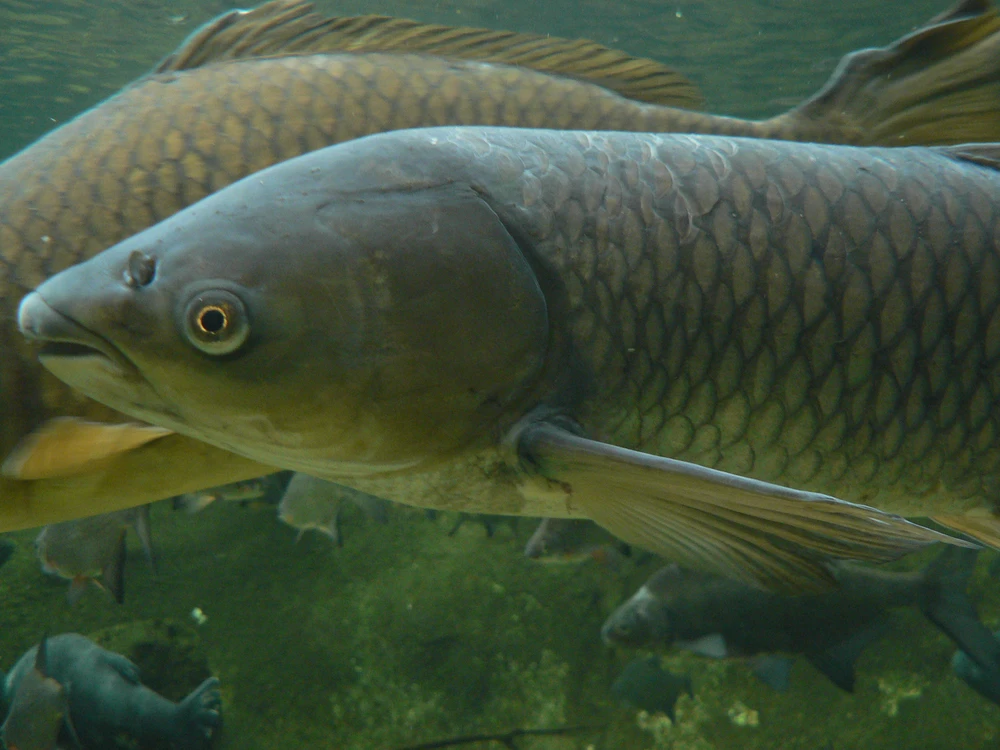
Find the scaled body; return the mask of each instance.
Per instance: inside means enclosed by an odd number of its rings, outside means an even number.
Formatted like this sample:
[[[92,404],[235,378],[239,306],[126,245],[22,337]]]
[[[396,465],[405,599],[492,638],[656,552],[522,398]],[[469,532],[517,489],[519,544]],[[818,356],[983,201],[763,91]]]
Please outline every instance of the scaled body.
[[[46,283],[21,305],[21,330],[52,343],[42,360],[54,373],[96,398],[140,418],[264,462],[327,478],[399,502],[470,511],[593,518],[627,541],[661,549],[665,539],[686,556],[702,554],[687,538],[713,528],[688,508],[656,532],[649,529],[650,493],[706,480],[731,500],[742,475],[912,515],[931,515],[993,543],[992,488],[1000,468],[1000,431],[993,396],[1000,370],[999,174],[989,165],[993,147],[870,149],[702,136],[442,128],[384,134],[301,157],[245,180]],[[727,473],[657,482],[649,460],[616,452],[615,446]],[[734,557],[726,570],[747,567]]]
[[[697,95],[681,77],[655,62],[635,59],[590,43],[480,30],[450,29],[376,17],[325,19],[309,13],[309,4],[287,0],[268,4],[249,14],[229,13],[198,31],[151,74],[0,165],[0,376],[0,461],[23,448],[25,437],[54,418],[70,416],[118,424],[122,417],[73,393],[38,369],[35,354],[14,332],[14,309],[19,297],[54,272],[90,256],[257,169],[316,148],[382,130],[443,123],[695,131],[864,143],[947,142],[991,137],[996,130],[997,18],[984,0],[968,0],[893,46],[851,54],[821,93],[788,114],[760,123],[711,116],[663,105],[696,103]],[[0,480],[0,528],[11,529],[115,509],[266,473],[274,469],[173,435],[100,462],[30,481],[6,467]]]

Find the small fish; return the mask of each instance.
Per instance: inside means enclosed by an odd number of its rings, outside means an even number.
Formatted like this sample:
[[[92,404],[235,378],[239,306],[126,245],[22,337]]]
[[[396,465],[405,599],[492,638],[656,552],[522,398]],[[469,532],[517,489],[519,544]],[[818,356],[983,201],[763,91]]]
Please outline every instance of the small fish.
[[[42,695],[44,710],[38,736],[33,728],[20,735],[28,739],[48,740],[55,722],[55,707],[59,709],[75,748],[151,747],[181,750],[208,750],[221,721],[221,701],[218,678],[208,678],[179,703],[174,703],[141,684],[138,667],[124,656],[104,649],[82,635],[70,633],[50,637],[24,654],[6,676],[4,697],[10,705],[28,686],[30,694]],[[17,750],[54,750],[55,744],[17,745]],[[22,713],[26,722],[35,720],[28,705]],[[37,673],[48,675],[40,691]],[[38,670],[39,661],[44,665],[44,671]]]
[[[965,0],[892,45],[849,54],[820,93],[784,114],[758,122],[694,112],[700,95],[684,77],[657,61],[636,58],[588,41],[483,29],[454,28],[378,16],[326,19],[299,0],[275,0],[250,11],[231,11],[197,29],[153,71],[0,165],[0,453],[0,530],[23,528],[117,509],[272,472],[278,469],[180,435],[156,434],[115,412],[83,399],[39,368],[35,351],[17,340],[12,324],[18,298],[46,276],[89,257],[236,180],[279,161],[369,133],[443,123],[618,130],[694,132],[866,144],[902,145],[1000,140],[1000,97],[995,83],[1000,67],[1000,22],[987,0]],[[33,446],[32,434],[56,420],[54,462],[24,461]],[[66,419],[109,431],[113,441],[81,440]],[[118,449],[90,454],[93,445],[111,442]]]
[[[35,541],[36,551],[44,572],[71,580],[67,595],[70,603],[75,603],[86,589],[89,582],[109,591],[119,604],[124,601],[124,571],[126,556],[126,529],[131,526],[139,537],[150,565],[155,568],[149,517],[149,505],[50,525],[42,529]]]
[[[580,519],[546,518],[541,521],[526,545],[524,553],[527,558],[550,564],[555,563],[576,564],[589,561],[616,567],[631,554],[629,546],[616,540],[599,526],[591,521]]]
[[[957,650],[952,658],[951,665],[954,673],[981,695],[996,704],[1000,706],[1000,670],[987,668],[978,663],[962,650]],[[994,633],[994,637],[1000,644],[1000,629]]]
[[[279,473],[227,484],[177,496],[171,499],[174,510],[182,510],[192,514],[200,512],[214,502],[238,502],[242,505],[253,504],[268,505],[277,503],[291,476],[291,472],[277,472]]]
[[[620,701],[636,709],[654,713],[664,713],[671,721],[675,721],[675,705],[680,696],[686,693],[690,698],[694,696],[691,678],[687,675],[679,675],[662,668],[658,657],[648,657],[634,660],[627,665],[612,686],[611,693]]]
[[[912,573],[888,572],[842,562],[834,568],[840,588],[823,594],[790,597],[767,593],[718,576],[687,570],[673,563],[658,570],[635,595],[608,618],[601,630],[605,643],[628,647],[675,646],[712,658],[751,657],[780,654],[801,654],[838,687],[851,692],[854,684],[854,662],[864,648],[887,629],[889,609],[914,605],[950,638],[973,653],[978,663],[1000,668],[1000,646],[979,620],[965,590],[975,565],[975,550],[948,547],[921,572]],[[787,679],[787,660],[758,658],[754,666],[758,677],[782,690]]]
[[[70,719],[67,686],[50,676],[48,668],[47,647],[47,638],[43,637],[32,656],[22,661],[4,680],[4,696],[9,707],[6,719],[0,729],[0,738],[7,750],[57,750],[57,742],[64,729],[76,741],[76,747],[81,747]]]
[[[342,546],[343,541],[339,525],[343,502],[348,501],[356,505],[371,519],[382,524],[387,523],[389,502],[344,486],[296,472],[291,478],[278,506],[278,516],[281,521],[299,530],[298,539],[308,530],[315,530],[331,538],[337,546]]]

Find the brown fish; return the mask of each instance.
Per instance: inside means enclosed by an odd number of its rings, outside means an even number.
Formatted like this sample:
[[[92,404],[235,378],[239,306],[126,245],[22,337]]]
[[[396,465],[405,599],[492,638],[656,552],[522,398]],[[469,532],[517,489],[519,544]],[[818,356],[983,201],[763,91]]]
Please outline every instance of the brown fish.
[[[757,585],[800,590],[829,580],[830,558],[886,559],[942,537],[887,513],[934,517],[990,543],[997,539],[965,521],[1000,528],[994,513],[1000,452],[1000,146],[862,148],[708,136],[445,127],[380,134],[289,160],[234,185],[44,283],[20,304],[20,329],[43,342],[42,363],[65,382],[130,415],[243,454],[403,503],[476,512],[592,519],[625,541]]]
[[[44,373],[14,329],[14,307],[21,296],[54,272],[92,255],[251,172],[312,149],[382,130],[448,123],[722,133],[858,143],[902,144],[1000,139],[1000,54],[1000,22],[986,0],[968,0],[890,47],[850,54],[822,92],[787,114],[760,123],[712,116],[666,106],[696,104],[698,95],[680,76],[656,62],[632,58],[594,43],[478,29],[456,29],[376,16],[326,19],[309,12],[309,3],[279,0],[248,13],[230,12],[199,30],[150,74],[0,165],[0,412],[0,459],[6,457],[0,479],[0,529],[20,528],[132,505],[268,473],[273,468],[129,421],[73,393]],[[94,438],[105,426],[114,434],[107,440]],[[34,454],[46,445],[44,461]]]

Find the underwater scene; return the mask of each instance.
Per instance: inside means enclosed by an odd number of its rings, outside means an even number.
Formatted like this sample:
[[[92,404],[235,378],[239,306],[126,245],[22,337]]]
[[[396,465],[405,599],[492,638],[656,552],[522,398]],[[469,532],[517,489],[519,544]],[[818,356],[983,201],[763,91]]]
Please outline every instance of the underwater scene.
[[[411,750],[455,747],[530,750],[1000,749],[1000,114],[1000,14],[989,0],[672,0],[428,1],[0,0],[0,743],[11,750]]]

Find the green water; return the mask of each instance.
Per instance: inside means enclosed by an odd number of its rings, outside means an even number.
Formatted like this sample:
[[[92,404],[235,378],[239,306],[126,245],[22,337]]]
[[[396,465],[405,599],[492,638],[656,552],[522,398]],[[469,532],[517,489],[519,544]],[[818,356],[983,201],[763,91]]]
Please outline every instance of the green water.
[[[945,9],[945,3],[927,0],[821,2],[817,0],[629,0],[553,0],[515,3],[490,0],[391,0],[376,4],[363,0],[317,0],[316,7],[330,14],[382,13],[444,24],[481,26],[589,38],[630,52],[670,62],[702,88],[710,111],[749,117],[763,116],[785,110],[820,86],[843,54],[862,47],[884,45]],[[116,91],[170,52],[192,29],[226,9],[249,4],[222,0],[0,0],[0,158],[18,149],[51,128]]]
[[[740,661],[713,661],[671,652],[665,665],[694,679],[695,699],[681,698],[675,724],[620,707],[607,688],[636,653],[606,648],[598,636],[601,623],[659,564],[548,566],[525,561],[521,551],[535,523],[526,519],[487,538],[481,526],[467,523],[452,537],[449,515],[430,522],[421,512],[396,507],[386,527],[349,514],[342,549],[317,534],[295,541],[295,531],[277,522],[272,511],[218,503],[197,516],[177,513],[161,502],[153,511],[154,540],[161,563],[153,575],[135,547],[128,565],[126,604],[118,606],[96,589],[71,608],[60,585],[42,575],[31,546],[35,531],[14,534],[20,548],[0,573],[0,668],[6,668],[44,632],[93,632],[112,625],[163,617],[195,626],[189,614],[197,606],[208,617],[197,629],[200,646],[223,685],[225,728],[216,747],[237,750],[320,748],[386,750],[446,736],[511,729],[586,724],[596,728],[573,736],[517,740],[523,750],[765,749],[920,748],[1000,748],[1000,708],[982,699],[950,673],[953,645],[915,612],[899,613],[893,633],[864,652],[854,695],[843,694],[802,660],[794,666],[790,691],[782,695],[760,684]],[[701,87],[710,111],[755,117],[782,111],[819,87],[844,52],[889,41],[944,9],[937,1],[820,3],[813,0],[584,2],[366,2],[316,2],[322,10],[346,14],[374,11],[437,22],[582,36],[671,63]],[[127,84],[173,48],[194,27],[234,4],[212,0],[0,0],[0,158]],[[1000,591],[982,568],[973,588],[984,619],[993,627],[1000,618]],[[743,727],[736,717],[757,717]]]

